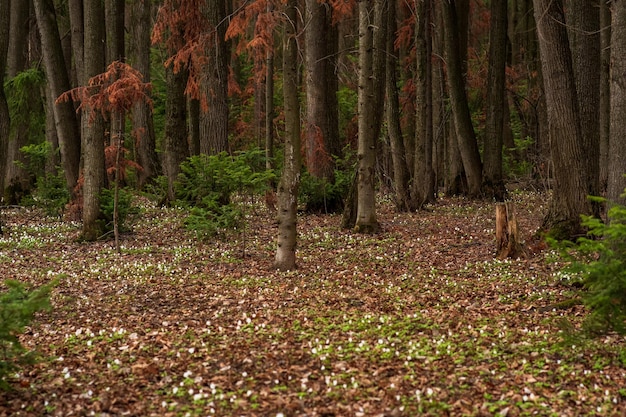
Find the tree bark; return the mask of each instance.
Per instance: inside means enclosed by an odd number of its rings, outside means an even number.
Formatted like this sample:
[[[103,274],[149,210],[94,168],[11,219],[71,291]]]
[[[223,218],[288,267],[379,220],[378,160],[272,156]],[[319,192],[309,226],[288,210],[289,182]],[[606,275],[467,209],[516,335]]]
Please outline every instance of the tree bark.
[[[411,209],[420,209],[427,203],[434,201],[435,197],[435,190],[433,162],[433,100],[432,69],[431,8],[432,4],[430,0],[416,0],[416,17],[417,21],[415,31],[416,69],[415,85],[416,89],[416,129],[414,167],[414,174],[411,191]]]
[[[614,0],[613,6],[611,49],[611,99],[609,155],[608,180],[607,196],[610,202],[626,205],[626,199],[623,195],[626,189],[626,180],[624,176],[626,172],[626,0]]]
[[[132,111],[132,118],[134,146],[137,163],[143,168],[137,173],[138,177],[137,187],[141,189],[160,173],[158,156],[156,152],[156,141],[152,113],[150,106],[142,101],[134,105]],[[129,42],[129,59],[135,69],[142,73],[144,82],[149,82],[151,78],[150,67],[150,43],[151,21],[152,0],[141,0],[132,3],[130,7],[130,35],[133,42]]]
[[[180,165],[189,155],[189,147],[187,141],[187,101],[185,92],[188,76],[187,70],[181,68],[179,72],[175,73],[173,67],[173,63],[165,68],[166,76],[166,106],[164,141],[163,164],[163,170],[168,179],[168,183],[167,202],[173,202],[176,198],[174,185],[180,171]]]
[[[103,234],[103,226],[99,220],[101,218],[100,193],[106,182],[105,169],[104,146],[104,119],[99,111],[85,107],[83,118],[84,128],[83,147],[84,173],[83,196],[83,222],[82,239],[89,241],[97,240]],[[104,9],[100,0],[85,0],[84,5],[84,76],[90,78],[103,72],[105,68],[105,50]]]
[[[608,3],[604,1],[600,1],[600,28],[601,48],[600,88],[599,119],[600,128],[599,163],[599,185],[601,194],[606,191],[608,182],[608,171],[610,124],[610,115],[611,111],[610,102],[611,98],[610,91],[611,29],[611,10]]]
[[[600,32],[600,17],[599,13],[600,5],[598,0],[576,1],[570,1],[567,10],[568,26],[569,30],[568,34],[572,55],[577,97],[579,108],[582,133],[583,156],[585,154],[588,195],[599,196],[600,192],[599,184],[600,118],[600,77],[601,71]],[[599,205],[592,203],[593,215],[599,215]]]
[[[386,113],[387,127],[389,136],[391,155],[393,167],[393,182],[395,198],[395,206],[398,211],[410,211],[409,178],[409,170],[401,127],[400,118],[400,110],[397,79],[397,68],[398,60],[394,46],[395,35],[397,30],[396,18],[397,20],[396,5],[392,0],[389,4],[387,31],[388,29],[386,51],[386,88],[387,100]]]
[[[375,60],[374,46],[376,39],[385,28],[382,24],[376,24],[380,19],[376,14],[382,12],[381,0],[364,0],[359,3],[359,70],[358,93],[358,174],[356,231],[362,233],[376,233],[379,229],[379,224],[376,216],[375,187],[376,142],[379,132],[379,126],[376,113],[380,107],[379,94],[376,88],[380,88],[380,75],[375,72]]]
[[[551,204],[547,215],[544,220],[542,228],[558,239],[568,239],[582,232],[580,214],[590,214],[591,207],[587,199],[588,186],[581,125],[572,60],[565,23],[562,0],[534,0],[534,9],[538,32],[542,70],[548,117],[551,155],[554,166],[554,174],[555,182]]]
[[[338,44],[337,37],[337,30],[332,23],[332,13],[331,8],[317,0],[306,0],[305,61],[306,98],[305,151],[307,169],[310,174],[317,178],[333,181],[335,165],[334,157],[339,155],[341,149],[338,130],[337,75],[335,70],[337,61],[336,57]]]
[[[36,17],[42,44],[44,65],[48,84],[48,90],[54,100],[63,93],[71,89],[69,73],[65,60],[57,26],[53,0],[33,0]],[[66,184],[69,191],[73,192],[78,180],[81,154],[81,128],[74,109],[74,104],[70,101],[56,102],[53,108],[57,134],[59,143],[61,158]],[[82,39],[75,39],[73,43],[82,43]]]
[[[0,1],[0,190],[4,189],[4,174],[6,163],[4,156],[7,152],[10,128],[10,118],[8,105],[4,89],[4,82],[6,70],[6,63],[9,41],[10,13],[11,1]]]
[[[296,37],[297,31],[297,0],[288,0],[285,9],[286,21],[283,48],[283,83],[285,126],[284,165],[282,176],[278,188],[278,233],[277,248],[275,258],[275,267],[280,270],[290,270],[296,268],[297,218],[297,200],[300,172],[300,107],[298,97],[298,77],[297,66],[298,50]]]
[[[482,188],[484,195],[497,201],[505,201],[506,191],[503,176],[503,161],[502,157],[503,145],[505,106],[508,106],[508,102],[505,98],[505,75],[507,51],[507,1],[491,1],[491,17],[489,53],[489,64],[487,77],[487,102],[484,149],[483,184]]]
[[[201,96],[201,106],[204,110],[200,117],[200,151],[204,154],[211,155],[229,150],[228,141],[228,119],[229,115],[228,102],[228,65],[229,49],[225,37],[227,22],[226,2],[218,1],[207,1],[205,7],[205,14],[210,30],[206,41],[205,48],[207,59],[202,70],[202,78],[200,82],[202,91]]]
[[[460,43],[457,11],[454,1],[443,1],[442,5],[445,30],[445,44],[448,73],[447,77],[452,111],[460,153],[466,175],[469,195],[475,198],[481,194],[482,176],[482,165],[477,141],[471,118],[465,87],[463,64],[459,48]]]

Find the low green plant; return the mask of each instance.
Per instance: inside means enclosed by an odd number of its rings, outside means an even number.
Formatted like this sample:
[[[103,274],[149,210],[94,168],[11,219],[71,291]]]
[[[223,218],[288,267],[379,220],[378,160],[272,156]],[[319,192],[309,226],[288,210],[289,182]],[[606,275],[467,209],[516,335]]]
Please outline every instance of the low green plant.
[[[132,206],[132,195],[127,189],[119,188],[118,205],[118,223],[120,231],[128,231],[130,228],[130,219],[132,215],[137,214],[137,208]],[[105,188],[101,191],[100,198],[100,205],[103,218],[103,230],[109,232],[113,230],[114,204],[114,190],[112,189]]]
[[[618,204],[612,204],[609,209],[608,216],[609,222],[605,223],[600,219],[589,216],[583,216],[583,224],[588,230],[587,236],[578,239],[576,243],[564,242],[557,244],[565,258],[572,262],[566,271],[580,276],[584,287],[583,302],[591,310],[585,321],[583,329],[586,334],[593,335],[614,331],[620,334],[626,334],[626,207]],[[606,202],[606,199],[594,198],[595,202]]]
[[[33,360],[33,354],[24,348],[17,337],[32,320],[35,313],[41,310],[46,310],[50,309],[49,296],[50,292],[56,281],[31,290],[25,284],[12,280],[6,280],[4,283],[8,291],[0,295],[0,389],[8,389],[9,385],[6,377],[20,366]]]
[[[64,177],[62,173],[56,174],[51,174],[47,173],[42,176],[37,177],[35,188],[31,194],[22,199],[21,204],[26,205],[30,205],[38,207],[42,209],[50,216],[60,216],[63,212],[70,198],[70,194],[67,188]]]
[[[265,169],[262,151],[258,150],[237,153],[233,157],[224,152],[212,156],[202,155],[192,156],[181,165],[181,171],[175,185],[177,200],[179,204],[190,208],[190,213],[185,223],[188,229],[195,232],[199,238],[206,238],[217,235],[223,230],[233,228],[241,224],[244,212],[245,202],[233,201],[233,197],[236,193],[241,196],[259,194],[265,191],[270,183],[275,177],[274,171]]]
[[[316,212],[331,213],[341,211],[343,207],[344,200],[348,193],[352,182],[352,177],[354,170],[352,153],[347,152],[345,158],[341,159],[336,159],[334,177],[332,181],[322,178],[318,178],[311,175],[306,171],[302,172],[299,190],[299,201],[304,204],[306,212]]]

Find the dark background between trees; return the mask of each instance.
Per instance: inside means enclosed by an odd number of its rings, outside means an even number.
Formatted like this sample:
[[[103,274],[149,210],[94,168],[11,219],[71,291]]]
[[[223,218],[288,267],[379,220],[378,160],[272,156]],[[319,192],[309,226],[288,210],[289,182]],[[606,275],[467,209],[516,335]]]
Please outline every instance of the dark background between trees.
[[[125,185],[144,189],[162,176],[167,179],[167,200],[172,201],[180,165],[188,156],[264,148],[269,168],[278,160],[284,173],[276,188],[284,250],[295,251],[295,205],[290,203],[299,186],[300,158],[308,176],[332,185],[348,160],[356,173],[352,215],[346,224],[366,233],[378,230],[374,193],[381,188],[392,193],[398,211],[417,210],[436,200],[439,192],[498,201],[506,200],[508,185],[552,190],[552,202],[542,228],[559,238],[581,234],[580,214],[601,214],[602,207],[588,201],[587,195],[604,195],[617,202],[626,185],[626,112],[624,87],[626,74],[626,1],[517,0],[407,1],[365,0],[232,1],[12,0],[0,4],[0,167],[0,183],[4,205],[17,204],[48,176],[60,177],[83,221],[83,236],[89,240],[99,237],[100,191],[111,185],[115,168],[109,155],[118,131],[127,150]],[[127,112],[85,105],[72,101],[56,101],[61,94],[87,84],[113,61],[124,61],[140,72],[151,87],[153,104],[137,99]],[[329,198],[318,210],[342,210],[346,194]],[[277,254],[277,266],[293,266],[295,255]],[[39,165],[33,156],[44,154]]]

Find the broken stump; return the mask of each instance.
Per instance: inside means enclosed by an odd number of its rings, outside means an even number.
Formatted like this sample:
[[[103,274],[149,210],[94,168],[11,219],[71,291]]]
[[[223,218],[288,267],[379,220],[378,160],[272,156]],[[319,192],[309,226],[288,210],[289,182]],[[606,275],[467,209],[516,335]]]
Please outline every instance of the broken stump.
[[[526,254],[520,239],[517,220],[515,214],[513,203],[509,202],[496,204],[496,257],[499,259],[525,257]]]

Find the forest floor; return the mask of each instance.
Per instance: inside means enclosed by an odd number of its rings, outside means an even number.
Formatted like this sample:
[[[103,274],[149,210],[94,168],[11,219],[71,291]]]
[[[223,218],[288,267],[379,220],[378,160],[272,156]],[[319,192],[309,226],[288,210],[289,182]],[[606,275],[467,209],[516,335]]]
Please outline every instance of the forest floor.
[[[115,252],[111,241],[78,244],[79,225],[43,217],[39,211],[6,208],[2,213],[4,235],[0,237],[0,276],[40,285],[58,276],[59,283],[52,293],[53,311],[40,313],[21,338],[24,345],[39,352],[41,360],[9,378],[14,390],[0,393],[0,416],[205,416],[209,415],[276,416],[553,415],[557,416],[626,415],[626,341],[612,334],[596,340],[564,343],[559,322],[580,326],[585,307],[555,308],[558,303],[577,296],[554,253],[547,249],[520,260],[495,260],[494,204],[444,197],[425,212],[396,214],[389,202],[380,202],[378,212],[383,232],[369,237],[340,229],[340,216],[302,215],[299,219],[299,269],[288,272],[273,271],[276,228],[268,209],[260,206],[248,212],[248,230],[208,242],[198,242],[183,226],[183,211],[155,207],[142,200],[142,213],[130,233],[123,235],[121,255]],[[528,240],[535,232],[546,209],[547,195],[520,191],[513,194],[522,237]]]

